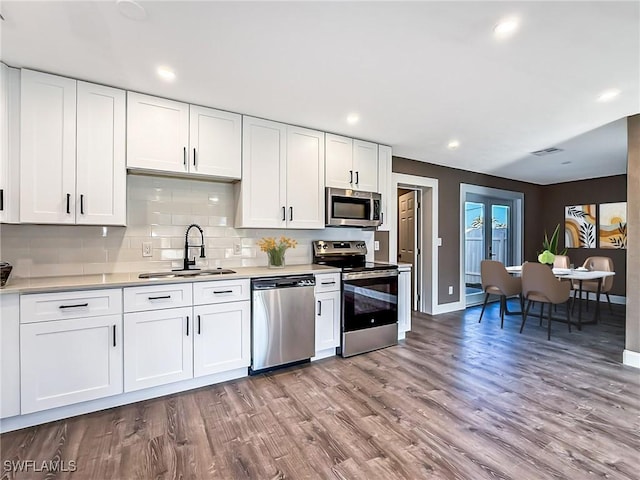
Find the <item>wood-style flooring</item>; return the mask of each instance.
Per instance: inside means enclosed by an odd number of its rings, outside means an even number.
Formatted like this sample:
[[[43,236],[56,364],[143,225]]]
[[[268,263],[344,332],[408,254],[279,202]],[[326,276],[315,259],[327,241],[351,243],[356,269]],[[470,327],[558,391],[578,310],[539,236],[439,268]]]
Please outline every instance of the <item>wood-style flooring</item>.
[[[6,460],[76,461],[77,472],[58,474],[17,474],[4,470],[1,478],[143,479],[520,479],[638,479],[640,475],[640,371],[620,364],[624,343],[624,311],[617,305],[613,316],[604,305],[602,322],[569,334],[565,324],[553,323],[551,341],[546,340],[546,326],[532,317],[519,335],[520,316],[507,316],[501,331],[497,304],[491,304],[479,325],[479,308],[440,316],[414,315],[413,330],[400,345],[347,359],[333,358],[279,372],[239,380],[5,434],[0,437],[3,470]]]

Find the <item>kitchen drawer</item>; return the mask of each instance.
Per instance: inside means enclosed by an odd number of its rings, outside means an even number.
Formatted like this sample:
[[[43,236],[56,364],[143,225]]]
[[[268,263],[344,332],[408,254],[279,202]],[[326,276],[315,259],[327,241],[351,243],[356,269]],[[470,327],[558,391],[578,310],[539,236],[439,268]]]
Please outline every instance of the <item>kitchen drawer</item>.
[[[39,294],[26,294],[20,296],[20,323],[32,323],[51,320],[81,318],[122,313],[122,289],[105,289],[101,290],[73,291]]]
[[[235,280],[228,280],[204,282],[198,282],[194,283],[194,305],[225,303],[250,299],[250,279],[237,279]]]
[[[192,305],[192,283],[183,283],[181,284],[175,284],[157,285],[141,287],[132,287],[124,288],[124,312],[133,312],[153,310],[188,306]]]
[[[340,273],[333,273],[329,274],[315,274],[316,284],[314,292],[319,293],[340,290],[341,286],[341,277]]]

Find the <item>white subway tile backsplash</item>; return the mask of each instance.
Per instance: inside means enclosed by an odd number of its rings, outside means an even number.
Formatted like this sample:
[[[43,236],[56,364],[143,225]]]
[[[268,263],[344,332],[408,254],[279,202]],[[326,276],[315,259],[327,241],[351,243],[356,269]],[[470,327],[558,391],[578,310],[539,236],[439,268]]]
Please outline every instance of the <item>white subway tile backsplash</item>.
[[[204,229],[206,252],[206,259],[195,258],[200,268],[229,268],[245,266],[267,266],[267,255],[258,248],[257,241],[261,238],[287,236],[298,241],[298,248],[287,250],[286,261],[289,265],[310,263],[312,258],[311,241],[319,239],[336,240],[364,240],[373,258],[373,233],[355,229],[293,230],[233,229],[235,210],[234,188],[232,184],[206,181],[138,175],[129,175],[127,185],[128,227],[39,225],[1,225],[0,230],[0,260],[10,262],[14,268],[12,275],[26,277],[153,271],[163,271],[182,267],[185,228],[192,223],[197,223]],[[142,242],[152,242],[153,257],[142,257]],[[192,229],[190,243],[200,245],[200,233]],[[241,245],[241,255],[233,254],[236,243]],[[198,249],[192,249],[189,256],[199,255]]]

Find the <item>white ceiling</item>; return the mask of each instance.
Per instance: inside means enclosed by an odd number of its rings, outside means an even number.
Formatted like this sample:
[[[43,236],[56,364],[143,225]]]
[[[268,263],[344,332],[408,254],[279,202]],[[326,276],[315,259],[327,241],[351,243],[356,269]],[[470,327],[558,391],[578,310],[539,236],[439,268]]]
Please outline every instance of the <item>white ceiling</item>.
[[[626,172],[626,126],[616,120],[640,112],[640,2],[239,2],[141,2],[147,13],[146,21],[133,20],[120,15],[115,1],[93,2],[2,2],[2,59],[11,66],[26,67],[346,135],[391,145],[397,156],[544,184]],[[510,39],[494,39],[493,28],[506,15],[520,18],[520,28]],[[154,72],[159,65],[171,66],[178,76],[172,84],[162,81]],[[599,93],[610,88],[620,89],[620,95],[609,103],[596,102]],[[539,159],[528,153],[555,145],[565,151]],[[345,116],[354,111],[362,117],[358,125],[348,125]],[[458,150],[447,150],[447,143],[454,138],[460,141]]]

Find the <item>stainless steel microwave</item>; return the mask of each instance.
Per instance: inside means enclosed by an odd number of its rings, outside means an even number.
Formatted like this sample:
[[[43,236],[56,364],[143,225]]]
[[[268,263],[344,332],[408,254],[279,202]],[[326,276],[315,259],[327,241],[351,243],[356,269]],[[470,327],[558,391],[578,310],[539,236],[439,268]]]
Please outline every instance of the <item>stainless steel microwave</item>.
[[[363,227],[378,227],[381,223],[381,194],[374,192],[367,192],[355,190],[342,189],[326,187],[326,226]]]

